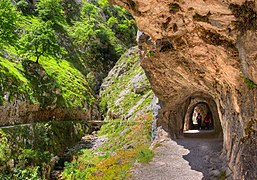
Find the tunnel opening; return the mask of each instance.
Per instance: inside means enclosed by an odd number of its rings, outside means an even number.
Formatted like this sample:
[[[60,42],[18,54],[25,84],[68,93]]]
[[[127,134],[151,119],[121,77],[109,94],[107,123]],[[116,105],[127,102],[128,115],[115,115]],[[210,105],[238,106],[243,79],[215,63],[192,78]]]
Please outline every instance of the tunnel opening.
[[[204,93],[193,93],[185,102],[185,108],[181,129],[183,133],[183,136],[185,136],[189,133],[196,133],[201,134],[201,133],[205,134],[209,132],[212,137],[218,137],[223,138],[223,133],[220,118],[218,111],[217,105],[212,96],[209,95]],[[201,119],[199,120],[197,122],[197,119]]]
[[[204,102],[200,102],[194,106],[191,112],[190,111],[189,120],[184,122],[187,122],[185,123],[184,124],[184,131],[189,130],[212,130],[214,129],[214,125],[213,121],[212,112],[208,104]]]
[[[213,158],[217,163],[217,167],[215,163],[215,168],[219,169],[224,165],[218,166],[226,159],[226,152],[224,148],[224,144],[223,127],[226,127],[223,118],[221,109],[218,98],[208,93],[209,92],[199,92],[190,93],[190,92],[183,96],[178,98],[174,97],[178,102],[173,101],[169,104],[167,103],[166,109],[162,108],[162,118],[164,123],[167,118],[170,138],[175,140],[176,144],[183,146],[187,151],[188,149],[188,154],[184,155],[182,158],[189,162],[191,169],[204,173],[204,179],[210,179],[209,174],[209,170],[203,170],[202,166],[198,164],[203,161],[208,164],[208,168],[212,163],[212,161],[207,161],[205,157]],[[204,122],[204,118],[208,115],[211,117],[212,121],[208,130],[205,123],[199,129],[196,119],[198,112],[202,117],[202,122]]]

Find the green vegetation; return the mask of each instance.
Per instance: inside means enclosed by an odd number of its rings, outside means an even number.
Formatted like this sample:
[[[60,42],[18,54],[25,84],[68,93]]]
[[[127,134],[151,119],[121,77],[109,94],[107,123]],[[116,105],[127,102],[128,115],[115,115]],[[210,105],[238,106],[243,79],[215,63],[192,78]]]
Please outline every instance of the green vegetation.
[[[8,92],[8,96],[6,95],[6,98],[1,101],[3,104],[3,100],[11,102],[13,99],[17,98],[23,100],[29,100],[33,103],[39,103],[43,107],[48,106],[54,103],[62,107],[84,107],[85,104],[93,104],[95,100],[93,93],[90,89],[84,75],[72,65],[72,63],[65,61],[57,61],[51,57],[50,58],[42,57],[42,64],[40,65],[27,60],[27,61],[24,60],[21,64],[9,61],[6,59],[0,57],[0,82],[3,86],[3,88],[0,92],[1,97],[5,97],[4,95]],[[45,93],[48,96],[44,96]],[[55,103],[55,98],[57,100]]]
[[[13,1],[7,0],[2,0],[0,6],[0,104],[12,102],[16,99],[39,105],[43,109],[50,107],[75,108],[86,111],[97,104],[97,89],[102,79],[125,51],[135,43],[135,36],[136,32],[135,23],[130,14],[125,10],[117,6],[110,6],[107,0],[96,0],[88,1],[84,0],[80,3],[70,0],[40,0],[34,5],[30,1],[18,0]],[[150,105],[153,95],[149,84],[139,63],[138,48],[132,48],[121,58],[117,64],[121,68],[118,74],[114,74],[109,77],[113,80],[101,93],[101,100],[100,105],[106,121],[98,134],[107,140],[95,150],[83,149],[74,156],[74,160],[67,164],[62,175],[64,179],[125,179],[130,175],[129,171],[135,162],[146,163],[153,157],[153,153],[149,148],[151,136],[151,123],[152,119]],[[78,124],[69,124],[53,121],[46,123],[39,123],[28,126],[21,126],[0,130],[0,179],[48,179],[52,161],[55,155],[63,154],[66,147],[70,147],[73,143],[81,138],[88,128]],[[150,52],[150,56],[155,55]]]
[[[107,113],[107,119],[110,118],[117,117],[121,118],[127,115],[132,117],[138,113],[138,112],[145,111],[145,108],[151,103],[153,95],[150,85],[149,81],[145,75],[143,70],[140,65],[138,53],[137,54],[138,48],[129,49],[129,53],[125,53],[116,64],[116,68],[120,69],[121,72],[124,71],[123,73],[113,74],[107,78],[110,78],[112,83],[108,85],[108,86],[105,90],[100,93],[102,98],[100,104],[101,109],[102,113]],[[105,86],[105,81],[102,85]],[[104,111],[108,109],[108,112]]]
[[[83,135],[88,132],[89,129],[87,125],[82,123],[69,121],[58,122],[56,121],[45,123],[38,123],[30,125],[24,125],[7,128],[0,129],[0,164],[1,170],[0,175],[0,179],[49,179],[49,173],[51,169],[51,165],[50,161],[52,161],[56,155],[61,156],[64,152],[66,147],[70,147],[80,140]]]
[[[25,101],[32,104],[39,104],[42,110],[54,107],[78,109],[85,113],[97,105],[97,92],[102,79],[125,51],[135,43],[136,27],[131,15],[125,10],[116,6],[110,6],[107,0],[96,0],[79,2],[71,0],[38,0],[35,5],[31,1],[19,0],[1,0],[0,5],[0,105],[17,100]],[[76,125],[76,131],[72,134],[66,133],[74,131],[63,127],[65,123],[59,126],[53,125],[54,121],[44,124],[38,124],[30,128],[21,126],[12,130],[4,129],[0,131],[0,179],[47,179],[51,168],[50,162],[54,155],[60,153],[75,140],[83,135],[84,131],[83,127]],[[119,159],[126,155],[135,157],[140,156],[139,160],[150,156],[144,144],[136,145],[137,150],[126,150],[117,145],[112,151],[117,152],[117,157],[111,155],[111,150],[106,157],[99,158],[105,161],[106,166],[97,163],[95,170],[98,172],[102,165],[104,174],[109,172],[109,164],[116,163],[114,173],[108,176],[113,177],[117,173]],[[133,158],[127,160],[122,168],[126,173],[135,160]],[[141,135],[149,139],[145,132],[140,128]],[[86,177],[83,173],[75,177]],[[112,140],[106,147],[111,148]],[[137,126],[143,126],[138,121]],[[117,144],[119,139],[114,138]],[[76,162],[72,162],[68,167]]]
[[[17,38],[17,33],[15,32],[17,29],[17,21],[18,13],[15,12],[15,8],[11,2],[10,0],[1,0],[0,5],[0,49],[2,49],[3,44],[7,43],[11,44],[15,44],[14,43]]]
[[[13,44],[15,40],[17,37],[15,31],[17,28],[17,21],[18,13],[15,12],[15,8],[13,4],[12,4],[10,0],[1,0],[0,3],[0,50],[3,43],[8,43]]]
[[[125,179],[130,176],[130,169],[136,161],[137,162],[146,163],[150,161],[153,156],[153,152],[149,150],[150,142],[151,121],[152,119],[151,115],[147,114],[142,114],[144,115],[139,116],[132,120],[126,120],[116,119],[111,121],[103,126],[98,134],[108,139],[105,143],[96,150],[88,149],[80,151],[74,158],[74,161],[70,163],[66,163],[65,169],[62,175],[64,179],[88,179],[92,180],[105,179]]]
[[[29,3],[25,0],[21,0],[16,3],[17,9],[23,13],[24,14],[25,14],[29,13],[30,7],[29,8]]]
[[[251,80],[249,78],[243,77],[244,79],[244,81],[249,89],[253,89],[257,87],[257,85]]]
[[[250,79],[244,76],[242,72],[240,75],[243,79],[246,85],[249,89],[253,89],[257,87],[257,84],[256,84]]]
[[[148,59],[149,58],[150,58],[154,56],[155,56],[155,52],[150,50],[147,52]]]
[[[148,163],[152,158],[154,154],[149,148],[151,141],[151,134],[152,112],[150,106],[153,95],[148,81],[144,74],[139,62],[139,58],[137,53],[138,49],[136,48],[132,48],[122,56],[108,76],[104,81],[102,86],[106,87],[101,93],[101,100],[100,104],[102,111],[105,115],[106,124],[103,125],[98,133],[99,138],[105,138],[105,142],[96,149],[89,149],[78,152],[71,163],[66,163],[65,169],[62,175],[63,179],[88,179],[92,180],[105,179],[127,179],[130,175],[130,169],[135,162]]]
[[[139,151],[138,157],[136,158],[138,158],[138,162],[143,163],[148,163],[152,160],[153,156],[154,156],[153,151],[152,151],[146,146],[147,147]]]
[[[37,3],[36,8],[37,6],[36,11],[38,12],[38,16],[43,20],[46,21],[50,21],[55,23],[59,23],[64,22],[64,17],[63,19],[64,12],[63,14],[63,9],[60,3],[60,0],[41,0]]]
[[[44,55],[52,55],[54,58],[56,55],[57,59],[59,57],[57,55],[61,53],[61,49],[57,42],[57,35],[56,37],[55,32],[52,28],[53,25],[52,25],[51,21],[47,21],[46,23],[42,22],[37,24],[35,23],[30,27],[32,28],[28,30],[26,34],[24,34],[20,40],[21,49],[24,54],[29,56],[26,57],[31,57],[35,56],[36,58],[36,62],[38,63],[40,57]]]
[[[15,0],[12,4],[10,0],[3,0],[0,3],[0,79],[1,86],[0,91],[0,104],[7,102],[12,102],[14,99],[27,100],[32,103],[37,103],[44,107],[55,104],[62,107],[78,107],[83,108],[96,103],[96,98],[94,97],[98,90],[100,83],[95,81],[96,79],[101,82],[102,77],[106,76],[108,71],[114,64],[125,50],[135,43],[135,36],[136,30],[134,21],[129,13],[120,7],[114,6],[110,6],[106,0],[95,0],[90,3],[84,0],[80,3],[69,0],[39,0],[35,5],[29,1]],[[40,65],[33,64],[33,62],[39,63]],[[115,25],[113,19],[115,19]]]
[[[73,22],[74,25],[69,28],[70,35],[73,40],[74,45],[76,46],[79,54],[83,53],[82,61],[92,67],[98,66],[102,72],[104,67],[114,64],[119,58],[125,49],[135,44],[135,32],[136,34],[135,24],[130,15],[123,9],[117,6],[110,7],[107,0],[98,0],[100,1],[85,2],[81,10],[80,21]]]

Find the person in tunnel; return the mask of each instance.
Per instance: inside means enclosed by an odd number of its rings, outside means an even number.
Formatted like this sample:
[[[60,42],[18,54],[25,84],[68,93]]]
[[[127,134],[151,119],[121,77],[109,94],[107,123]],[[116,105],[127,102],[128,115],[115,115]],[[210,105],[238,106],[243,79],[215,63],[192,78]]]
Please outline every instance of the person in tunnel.
[[[210,129],[210,125],[212,121],[212,115],[210,111],[206,114],[206,115],[204,119],[205,127],[205,129]]]
[[[201,129],[202,119],[202,117],[200,113],[199,112],[196,118],[198,126],[198,129]]]

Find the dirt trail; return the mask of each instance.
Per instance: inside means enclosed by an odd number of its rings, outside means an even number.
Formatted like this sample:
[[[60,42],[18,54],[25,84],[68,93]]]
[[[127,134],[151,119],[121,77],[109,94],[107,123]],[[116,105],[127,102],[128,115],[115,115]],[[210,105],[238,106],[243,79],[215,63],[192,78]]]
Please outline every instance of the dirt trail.
[[[222,147],[222,139],[204,138],[185,138],[174,141],[170,139],[165,139],[161,144],[161,146],[157,147],[155,151],[155,156],[152,161],[148,164],[144,165],[138,164],[133,168],[133,179],[138,180],[198,180],[202,179],[206,180],[213,179],[215,173],[221,173],[216,169],[220,169],[223,165],[219,158]]]

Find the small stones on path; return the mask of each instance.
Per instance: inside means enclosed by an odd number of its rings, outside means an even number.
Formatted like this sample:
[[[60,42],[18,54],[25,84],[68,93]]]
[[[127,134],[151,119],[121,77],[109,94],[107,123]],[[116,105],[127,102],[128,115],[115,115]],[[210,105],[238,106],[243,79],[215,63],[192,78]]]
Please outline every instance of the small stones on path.
[[[223,178],[229,179],[231,172],[227,166],[225,161],[221,159],[222,139],[208,138],[184,138],[176,140],[175,141],[168,138],[164,139],[166,140],[159,141],[160,145],[155,150],[155,156],[152,161],[148,164],[144,165],[144,164],[141,165],[138,163],[133,167],[131,171],[134,176],[130,179],[141,180],[183,180],[214,180],[218,179]]]

